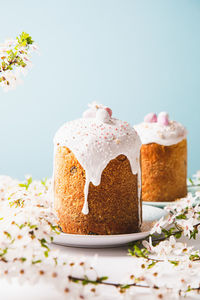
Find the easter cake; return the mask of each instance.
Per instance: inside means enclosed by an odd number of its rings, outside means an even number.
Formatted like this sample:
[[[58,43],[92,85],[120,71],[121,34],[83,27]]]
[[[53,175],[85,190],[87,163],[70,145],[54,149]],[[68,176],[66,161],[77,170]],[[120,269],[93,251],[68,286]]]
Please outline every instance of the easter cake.
[[[54,207],[57,214],[60,226],[63,232],[75,234],[98,234],[102,235],[131,233],[140,231],[141,219],[141,209],[140,192],[141,188],[140,167],[140,152],[141,142],[139,137],[135,130],[126,122],[113,118],[111,109],[102,105],[93,103],[88,110],[84,112],[83,117],[80,119],[65,123],[57,132],[54,139],[55,152],[54,157],[54,172],[53,176],[54,196]]]
[[[185,128],[178,122],[169,120],[169,115],[165,112],[161,112],[158,116],[153,113],[148,114],[144,119],[144,122],[138,125],[134,126],[140,137],[142,142],[141,153],[142,188],[142,201],[150,201],[162,202],[174,201],[187,195],[187,187],[186,183],[187,177],[187,142],[186,137],[187,133]]]

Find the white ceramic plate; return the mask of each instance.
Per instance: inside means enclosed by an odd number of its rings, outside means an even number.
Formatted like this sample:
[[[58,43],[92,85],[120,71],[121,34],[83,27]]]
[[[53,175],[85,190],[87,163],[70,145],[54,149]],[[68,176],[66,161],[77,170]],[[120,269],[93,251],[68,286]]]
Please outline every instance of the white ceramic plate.
[[[126,234],[114,235],[81,235],[61,233],[54,237],[54,243],[59,245],[76,247],[91,248],[95,248],[114,247],[129,243],[130,242],[142,239],[148,236],[152,225],[152,222],[157,220],[166,215],[165,211],[159,208],[151,206],[147,206],[143,205],[143,222],[147,225],[145,230],[141,232],[137,233]]]
[[[149,202],[143,201],[144,206],[145,205],[152,206],[160,208],[164,208],[165,206],[170,205],[175,203],[174,201],[168,202]],[[188,191],[189,192],[193,194],[195,194],[195,192],[200,191],[200,186],[191,186],[193,185],[187,187]]]
[[[163,208],[168,205],[175,203],[174,201],[172,202],[149,202],[143,201],[143,205],[145,205],[149,207],[150,207],[153,206],[151,207]]]

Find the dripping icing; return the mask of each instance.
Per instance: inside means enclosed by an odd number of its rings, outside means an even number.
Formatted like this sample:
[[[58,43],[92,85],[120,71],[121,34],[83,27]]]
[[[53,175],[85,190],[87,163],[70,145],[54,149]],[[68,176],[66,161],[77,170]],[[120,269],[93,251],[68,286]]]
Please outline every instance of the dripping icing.
[[[158,116],[154,113],[150,113],[146,115],[143,122],[139,124],[134,126],[135,129],[141,138],[142,144],[146,144],[155,143],[162,145],[167,146],[173,145],[178,143],[185,139],[187,135],[187,132],[183,125],[175,121],[169,120],[169,115],[165,112],[161,112]]]
[[[65,146],[72,151],[85,171],[86,178],[84,190],[84,197],[85,199],[82,211],[83,214],[88,214],[89,210],[87,200],[90,182],[96,186],[100,184],[101,178],[101,174],[111,160],[122,154],[126,156],[129,160],[132,172],[134,174],[138,174],[138,196],[139,216],[140,214],[140,198],[141,190],[140,167],[140,159],[139,161],[141,143],[140,139],[135,130],[127,123],[110,117],[109,119],[104,115],[106,119],[104,123],[99,119],[92,117],[84,118],[68,122],[61,127],[56,134],[54,140],[55,148],[59,142],[59,146]]]

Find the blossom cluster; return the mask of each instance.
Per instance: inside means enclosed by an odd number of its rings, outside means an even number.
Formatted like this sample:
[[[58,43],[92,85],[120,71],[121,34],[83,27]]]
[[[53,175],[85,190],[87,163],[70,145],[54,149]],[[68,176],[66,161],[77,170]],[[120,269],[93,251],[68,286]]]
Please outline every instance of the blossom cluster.
[[[151,231],[151,235],[156,233],[160,234],[163,233],[167,235],[173,233],[177,238],[181,236],[182,232],[186,237],[190,238],[196,238],[196,235],[199,234],[200,216],[200,203],[199,205],[200,192],[196,192],[195,196],[192,195],[192,193],[188,193],[188,195],[180,200],[175,202],[172,204],[165,207],[165,210],[168,212],[167,217],[162,217],[154,226]],[[165,228],[169,228],[170,227],[169,233]]]
[[[150,233],[149,240],[142,241],[139,245],[135,244],[128,250],[131,255],[140,259],[139,267],[140,271],[140,278],[142,278],[144,283],[148,285],[157,296],[160,299],[179,299],[180,296],[185,295],[189,292],[191,296],[200,291],[200,278],[199,274],[200,262],[200,251],[192,246],[188,246],[188,239],[196,239],[200,233],[200,192],[190,193],[185,197],[164,208],[168,214],[155,223]],[[181,242],[176,240],[181,238]]]
[[[16,276],[21,283],[28,281],[31,283],[35,283],[41,280],[54,285],[58,290],[62,291],[68,295],[71,294],[78,296],[85,292],[87,280],[97,280],[97,274],[90,264],[83,258],[74,258],[64,254],[60,255],[60,250],[51,245],[56,234],[59,234],[59,229],[56,222],[56,218],[51,208],[51,197],[50,180],[32,181],[32,178],[28,176],[24,182],[20,182],[9,177],[5,176],[0,176],[0,268],[1,270],[0,275],[10,280]],[[73,276],[78,276],[84,279],[84,284],[77,285],[73,280]],[[88,293],[94,294],[96,290],[91,288]],[[72,287],[76,284],[76,288]]]
[[[200,211],[199,194],[191,194],[172,205],[166,207],[168,215],[157,222],[154,226],[148,239],[135,243],[128,248],[133,266],[128,270],[132,270],[121,282],[110,282],[106,276],[99,278],[95,270],[89,261],[83,258],[73,257],[63,253],[61,254],[59,249],[51,244],[54,238],[59,232],[57,221],[52,209],[51,192],[51,180],[33,181],[31,177],[27,176],[25,181],[21,182],[6,176],[0,176],[0,267],[1,271],[0,276],[9,279],[18,278],[19,282],[37,283],[41,280],[53,285],[60,291],[66,294],[66,298],[75,299],[88,299],[92,298],[104,299],[102,295],[109,288],[116,299],[133,299],[138,294],[138,289],[147,290],[158,299],[177,299],[183,295],[194,295],[200,291],[200,278],[199,274],[200,264],[200,251],[188,245],[186,240],[176,240],[182,237],[195,239],[199,233]]]
[[[32,64],[31,60],[32,52],[38,50],[37,46],[34,42],[29,34],[23,32],[20,36],[15,39],[8,39],[2,44],[0,44],[0,86],[6,91],[13,89],[19,84],[22,83],[21,74],[26,75],[29,68],[31,68]]]
[[[190,247],[184,242],[177,242],[175,238],[172,235],[170,238],[161,242],[154,246],[152,240],[142,242],[144,248],[135,245],[132,254],[130,250],[130,254],[136,258],[134,266],[134,273],[131,274],[125,279],[126,285],[135,282],[139,282],[140,285],[148,287],[155,299],[180,299],[181,296],[195,296],[198,291],[199,293],[200,279],[199,273],[200,261],[199,251],[194,249],[194,247]],[[128,288],[126,292],[131,295],[137,291],[132,288]]]

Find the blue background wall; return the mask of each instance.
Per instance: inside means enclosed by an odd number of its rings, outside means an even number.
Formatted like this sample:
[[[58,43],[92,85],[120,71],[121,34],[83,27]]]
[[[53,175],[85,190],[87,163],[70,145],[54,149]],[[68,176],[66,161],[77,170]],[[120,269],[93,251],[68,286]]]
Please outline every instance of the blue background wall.
[[[3,42],[8,37],[15,37],[22,31],[27,31],[40,46],[40,56],[34,55],[34,67],[24,80],[24,84],[7,93],[0,89],[0,173],[22,178],[24,174],[32,174],[37,178],[50,176],[52,171],[53,146],[52,141],[55,132],[63,122],[80,117],[88,102],[96,100],[112,107],[115,116],[128,121],[132,124],[141,122],[145,113],[152,111],[168,111],[171,117],[185,124],[189,133],[189,175],[200,168],[200,137],[199,133],[200,119],[200,0],[194,0],[131,0],[95,0],[19,1],[0,0],[0,41]]]

